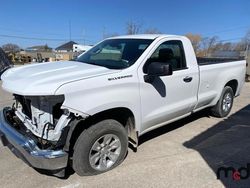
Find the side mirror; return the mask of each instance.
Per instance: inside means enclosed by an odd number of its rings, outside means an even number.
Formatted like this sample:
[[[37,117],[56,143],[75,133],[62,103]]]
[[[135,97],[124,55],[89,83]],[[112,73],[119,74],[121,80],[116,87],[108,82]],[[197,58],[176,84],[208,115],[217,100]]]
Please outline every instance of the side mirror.
[[[144,78],[145,82],[150,83],[152,83],[154,81],[155,77],[164,76],[168,76],[173,74],[172,68],[173,67],[169,64],[158,62],[153,62],[149,64],[147,68],[147,75],[144,76]]]

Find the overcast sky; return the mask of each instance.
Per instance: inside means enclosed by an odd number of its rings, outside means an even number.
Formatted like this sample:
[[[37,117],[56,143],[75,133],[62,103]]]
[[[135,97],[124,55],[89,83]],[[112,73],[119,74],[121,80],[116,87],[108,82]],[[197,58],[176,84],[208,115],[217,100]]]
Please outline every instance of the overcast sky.
[[[71,21],[71,38],[79,43],[94,44],[103,38],[103,33],[110,34],[124,34],[126,30],[126,23],[129,21],[134,21],[141,24],[143,28],[142,31],[148,28],[156,28],[163,33],[172,34],[198,33],[204,36],[210,36],[215,35],[219,36],[221,40],[228,40],[235,41],[244,36],[245,32],[250,29],[250,0],[219,0],[215,1],[203,0],[154,0],[150,1],[134,0],[84,0],[45,0],[41,1],[29,0],[24,1],[16,0],[2,1],[0,4],[0,45],[7,43],[15,43],[24,48],[29,46],[36,45],[47,44],[52,47],[56,47],[70,39],[69,24]]]

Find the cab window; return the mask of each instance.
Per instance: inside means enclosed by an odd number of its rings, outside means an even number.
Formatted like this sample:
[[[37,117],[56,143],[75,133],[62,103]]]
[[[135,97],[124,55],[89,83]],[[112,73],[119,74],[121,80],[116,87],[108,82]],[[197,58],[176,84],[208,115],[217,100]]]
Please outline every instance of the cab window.
[[[146,67],[147,67],[148,64],[152,62],[159,62],[169,64],[172,66],[173,70],[173,71],[178,70],[185,69],[187,68],[186,64],[186,60],[182,42],[177,40],[172,40],[174,41],[167,41],[161,44],[155,51],[149,59],[146,64],[147,64]],[[146,68],[144,68],[145,71],[144,72],[146,71]]]

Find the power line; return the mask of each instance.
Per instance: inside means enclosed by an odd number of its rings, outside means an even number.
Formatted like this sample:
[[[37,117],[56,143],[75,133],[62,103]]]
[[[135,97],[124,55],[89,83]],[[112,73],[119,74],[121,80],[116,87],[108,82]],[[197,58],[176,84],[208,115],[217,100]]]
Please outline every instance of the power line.
[[[65,32],[63,33],[58,33],[44,32],[40,33],[42,32],[30,31],[18,29],[14,29],[0,26],[0,30],[7,31],[7,32],[11,32],[11,34],[19,36],[20,35],[24,35],[28,33],[30,35],[39,35],[43,36],[45,35],[49,35],[53,37],[54,36],[65,36]],[[70,31],[72,30],[71,25],[71,21],[69,21],[69,34],[73,32]],[[80,38],[83,36],[81,35],[74,35]],[[93,35],[88,35],[89,37],[93,37]],[[38,38],[40,37],[35,37]]]
[[[12,32],[12,33],[14,32],[20,34],[22,33],[23,34],[27,33],[27,30],[16,29],[8,28],[0,26],[0,29],[8,32]],[[28,31],[29,34],[42,35],[46,34],[47,35],[56,36],[60,35],[61,36],[65,34],[60,33],[54,33],[42,32],[42,33],[40,32]]]
[[[217,42],[221,42],[234,41],[239,40],[245,38],[243,37],[236,37],[238,38],[234,38],[228,39],[220,40]]]
[[[0,34],[0,37],[11,38],[25,39],[32,40],[40,40],[55,41],[65,41],[68,39],[59,39],[45,38],[30,37],[18,36],[14,35],[10,35]]]
[[[71,40],[71,19],[69,22],[69,32],[70,42]]]
[[[0,34],[0,37],[9,38],[15,38],[19,39],[32,40],[47,41],[68,41],[68,39],[56,38],[44,38],[32,37],[28,37],[22,36],[12,35]],[[91,42],[92,42],[94,41],[83,39],[85,38],[76,38],[72,40],[76,40],[80,41],[78,40],[83,40]]]
[[[229,28],[224,30],[217,31],[205,34],[206,35],[214,35],[215,34],[228,32],[236,30],[243,28],[244,28],[248,29],[246,28],[250,29],[250,26],[248,25],[244,25],[246,26],[241,26]]]

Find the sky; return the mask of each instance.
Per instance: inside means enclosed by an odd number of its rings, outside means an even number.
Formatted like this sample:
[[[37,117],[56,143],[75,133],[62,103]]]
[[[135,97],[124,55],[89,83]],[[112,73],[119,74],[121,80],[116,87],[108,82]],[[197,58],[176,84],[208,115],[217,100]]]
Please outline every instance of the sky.
[[[0,46],[7,43],[14,43],[18,45],[22,48],[38,45],[48,44],[49,46],[54,48],[70,40],[70,39],[82,44],[94,44],[103,39],[103,35],[117,34],[122,35],[126,33],[126,23],[131,21],[141,25],[141,33],[149,28],[156,28],[163,33],[183,35],[187,33],[193,33],[202,35],[204,37],[218,36],[221,40],[236,41],[243,37],[250,28],[250,0],[244,0],[170,0],[110,0],[25,0],[0,0]]]

